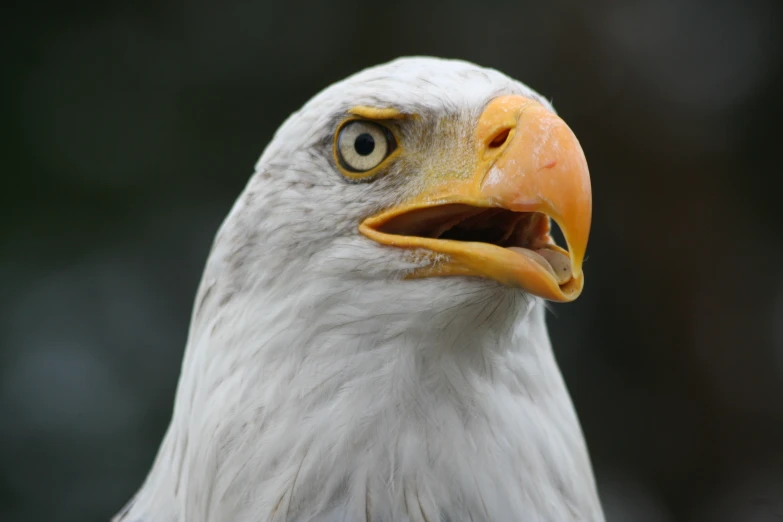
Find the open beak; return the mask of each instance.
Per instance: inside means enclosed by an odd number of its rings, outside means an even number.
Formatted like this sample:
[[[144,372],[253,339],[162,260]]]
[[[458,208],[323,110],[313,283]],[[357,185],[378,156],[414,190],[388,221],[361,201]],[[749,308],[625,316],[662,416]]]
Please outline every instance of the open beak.
[[[549,300],[566,302],[576,299],[582,291],[584,279],[582,268],[591,223],[592,199],[588,167],[582,150],[574,134],[560,118],[535,101],[519,96],[503,96],[493,100],[482,113],[474,134],[474,170],[438,178],[413,198],[363,221],[359,228],[364,235],[382,244],[409,249],[420,249],[431,253],[432,264],[411,273],[412,278],[454,275],[486,277],[522,289]],[[567,243],[567,250],[556,245],[550,235],[550,218],[559,225]]]

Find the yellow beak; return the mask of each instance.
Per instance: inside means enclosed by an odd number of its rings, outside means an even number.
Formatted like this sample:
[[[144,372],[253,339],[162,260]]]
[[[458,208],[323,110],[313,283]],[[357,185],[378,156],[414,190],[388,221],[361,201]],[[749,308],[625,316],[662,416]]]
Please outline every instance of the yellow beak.
[[[410,274],[411,278],[454,275],[487,277],[508,285],[517,286],[537,296],[556,301],[573,301],[581,293],[584,280],[582,266],[590,229],[592,202],[589,172],[583,152],[574,134],[560,118],[535,101],[519,96],[504,96],[492,100],[482,114],[474,131],[474,172],[458,172],[435,180],[413,198],[363,221],[358,229],[364,235],[382,244],[409,249],[420,249],[431,252],[431,264]],[[556,246],[549,235],[549,217],[558,223],[566,240],[568,251]]]

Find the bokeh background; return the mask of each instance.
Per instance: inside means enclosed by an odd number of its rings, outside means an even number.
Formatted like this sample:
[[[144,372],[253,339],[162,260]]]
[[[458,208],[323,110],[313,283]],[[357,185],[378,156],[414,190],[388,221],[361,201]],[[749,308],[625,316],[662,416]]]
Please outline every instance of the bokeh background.
[[[556,306],[549,320],[556,351],[586,432],[609,522],[760,522],[783,520],[783,201],[783,2],[774,0],[470,1],[425,5],[415,0],[322,3],[164,0],[131,2],[36,2],[3,9],[2,28],[0,243],[0,521],[106,521],[136,491],[150,465],[169,418],[193,299],[212,237],[277,126],[319,89],[364,67],[410,53],[457,57],[500,69],[550,97],[582,141],[593,176],[595,211],[584,296],[572,305]]]

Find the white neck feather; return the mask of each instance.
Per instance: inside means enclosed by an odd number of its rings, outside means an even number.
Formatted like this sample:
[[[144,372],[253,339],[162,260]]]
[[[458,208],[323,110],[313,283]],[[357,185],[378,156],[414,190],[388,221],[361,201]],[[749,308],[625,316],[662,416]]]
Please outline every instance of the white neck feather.
[[[130,511],[137,518],[155,512],[154,522],[305,520],[550,520],[602,520],[589,460],[576,416],[552,353],[545,325],[544,303],[493,283],[459,278],[415,281],[348,280],[337,276],[301,277],[309,266],[274,267],[274,275],[247,289],[225,287],[225,278],[209,278],[230,268],[210,264],[198,296],[172,422],[149,478]],[[200,320],[201,315],[214,318],[210,324]]]

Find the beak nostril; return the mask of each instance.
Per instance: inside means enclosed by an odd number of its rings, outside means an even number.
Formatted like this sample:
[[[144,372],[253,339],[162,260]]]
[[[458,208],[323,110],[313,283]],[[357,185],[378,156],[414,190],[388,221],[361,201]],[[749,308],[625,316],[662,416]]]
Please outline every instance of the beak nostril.
[[[507,140],[511,130],[507,128],[502,130],[492,139],[488,145],[489,149],[497,148],[503,145]]]

